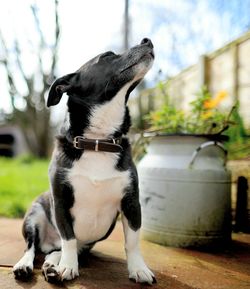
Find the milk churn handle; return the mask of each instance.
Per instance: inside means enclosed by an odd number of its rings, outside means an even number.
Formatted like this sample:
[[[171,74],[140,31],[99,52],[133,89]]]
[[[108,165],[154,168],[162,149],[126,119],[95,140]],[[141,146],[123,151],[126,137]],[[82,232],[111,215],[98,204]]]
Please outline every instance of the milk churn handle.
[[[218,147],[224,152],[225,156],[225,157],[223,165],[225,168],[227,157],[227,151],[223,145],[222,143],[215,141],[209,141],[207,142],[206,142],[200,145],[193,153],[191,157],[190,163],[189,164],[189,168],[192,168],[192,166],[199,152],[203,149],[209,146],[216,146]]]

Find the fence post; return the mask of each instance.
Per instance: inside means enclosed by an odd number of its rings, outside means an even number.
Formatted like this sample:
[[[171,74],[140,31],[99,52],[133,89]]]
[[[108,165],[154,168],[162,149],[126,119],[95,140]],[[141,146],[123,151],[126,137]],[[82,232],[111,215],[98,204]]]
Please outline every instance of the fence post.
[[[234,231],[237,232],[244,232],[248,233],[249,232],[248,221],[248,207],[247,209],[248,203],[248,183],[247,178],[241,176],[238,178],[237,185],[237,200],[236,207],[235,226]]]
[[[209,83],[208,63],[208,57],[206,55],[202,55],[199,57],[198,66],[198,78],[199,76],[198,83],[199,87],[198,88],[205,86],[208,87]]]
[[[233,92],[232,90],[233,96],[235,101],[238,100],[239,94],[238,92],[239,88],[239,56],[238,45],[236,44],[232,47],[233,59]]]

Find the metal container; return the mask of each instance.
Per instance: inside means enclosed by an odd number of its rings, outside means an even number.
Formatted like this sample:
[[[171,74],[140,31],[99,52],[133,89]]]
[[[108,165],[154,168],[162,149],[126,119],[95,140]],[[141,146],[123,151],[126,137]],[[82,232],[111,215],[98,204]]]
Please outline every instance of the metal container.
[[[178,247],[200,247],[217,245],[231,239],[231,177],[225,166],[226,160],[226,151],[221,142],[203,136],[181,135],[170,135],[153,137],[148,148],[147,153],[138,165],[138,169],[142,210],[143,217],[142,234],[143,238],[156,243]]]

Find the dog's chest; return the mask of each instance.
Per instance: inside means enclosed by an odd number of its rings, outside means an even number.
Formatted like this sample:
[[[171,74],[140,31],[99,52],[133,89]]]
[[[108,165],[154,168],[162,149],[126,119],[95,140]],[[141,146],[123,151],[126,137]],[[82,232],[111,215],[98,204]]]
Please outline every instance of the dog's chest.
[[[81,160],[75,162],[68,176],[69,181],[73,187],[74,195],[74,204],[71,210],[74,220],[74,232],[78,240],[88,243],[95,241],[103,237],[109,229],[117,213],[120,209],[120,203],[123,196],[124,189],[129,185],[129,171],[121,172],[115,168],[116,161],[116,155],[108,153],[92,152],[85,152],[80,159]]]

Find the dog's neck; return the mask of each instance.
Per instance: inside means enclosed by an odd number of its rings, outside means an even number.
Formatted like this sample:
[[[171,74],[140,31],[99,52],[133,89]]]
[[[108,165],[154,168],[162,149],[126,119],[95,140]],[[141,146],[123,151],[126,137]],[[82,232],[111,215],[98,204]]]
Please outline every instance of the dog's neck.
[[[128,109],[126,106],[126,96],[131,83],[127,83],[111,100],[99,105],[96,105],[85,113],[81,113],[81,117],[79,117],[80,111],[77,111],[78,117],[74,116],[75,112],[71,112],[67,114],[63,127],[62,132],[71,138],[73,138],[76,136],[83,136],[89,139],[105,139],[118,137],[122,135],[122,134],[126,134],[130,126],[130,119]]]
[[[125,113],[125,98],[128,88],[130,84],[127,84],[114,96],[112,100],[100,105],[94,107],[91,111],[91,115],[89,121],[89,125],[85,132],[84,131],[84,136],[88,138],[107,138],[114,135],[115,132],[119,130],[123,122]]]

